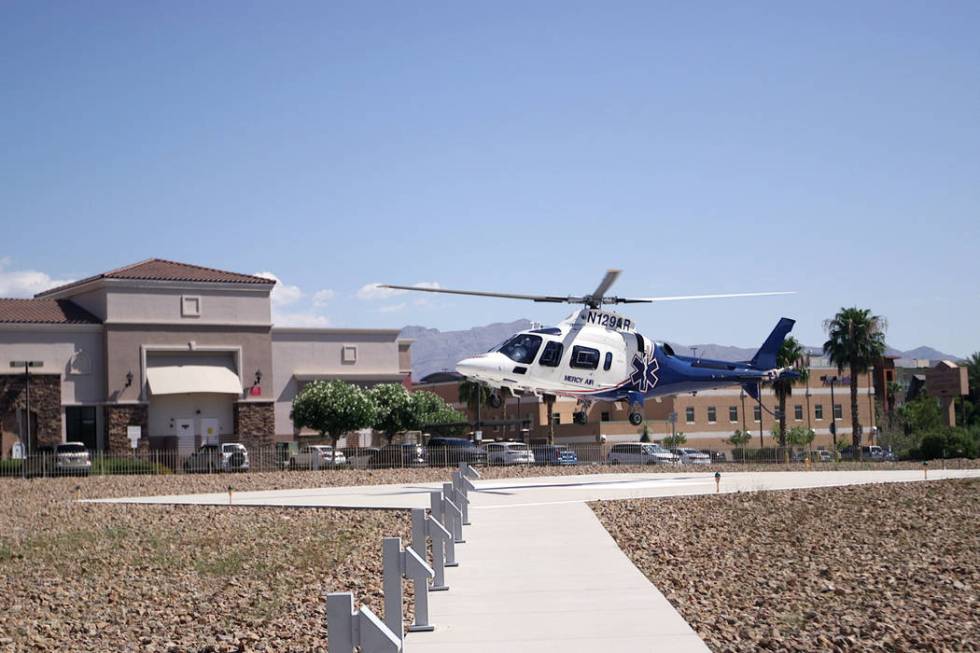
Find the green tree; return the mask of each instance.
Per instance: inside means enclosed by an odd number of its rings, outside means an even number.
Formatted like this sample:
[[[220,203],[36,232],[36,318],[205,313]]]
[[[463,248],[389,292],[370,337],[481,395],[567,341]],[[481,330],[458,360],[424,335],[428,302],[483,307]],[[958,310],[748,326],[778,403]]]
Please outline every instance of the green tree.
[[[375,404],[376,412],[372,428],[383,433],[387,443],[390,444],[396,433],[407,430],[411,424],[412,416],[412,400],[410,394],[403,385],[396,383],[380,384],[371,389],[370,392]]]
[[[745,453],[744,449],[746,444],[750,443],[752,436],[750,432],[743,432],[738,429],[726,440],[737,450],[741,450],[742,454],[743,463],[745,459]]]
[[[410,393],[411,401],[409,417],[406,422],[409,430],[422,430],[428,426],[448,424],[466,424],[467,416],[451,407],[440,396],[428,391],[415,391]],[[465,430],[465,427],[458,427],[456,431]]]
[[[809,368],[806,360],[807,356],[803,347],[795,337],[791,336],[784,340],[777,354],[777,368],[796,368],[800,375],[800,380],[805,382],[809,374]],[[778,441],[781,448],[786,448],[786,398],[792,395],[793,386],[796,380],[789,378],[779,378],[773,381],[773,389],[778,399],[779,409]]]
[[[868,371],[885,352],[885,331],[887,327],[885,319],[880,316],[872,315],[869,309],[843,308],[831,319],[826,321],[824,326],[828,334],[828,339],[823,346],[823,350],[841,374],[846,367],[850,372],[850,382],[852,443],[861,458],[862,428],[860,422],[858,408],[858,376]]]
[[[980,352],[974,352],[967,360],[966,365],[968,369],[968,380],[970,395],[975,404],[980,403]]]
[[[899,412],[904,424],[907,433],[921,435],[928,432],[938,431],[944,427],[939,401],[935,398],[924,395],[914,400],[907,402],[900,408]]]
[[[815,438],[815,432],[811,429],[801,426],[795,426],[786,431],[786,441],[793,446],[799,446],[805,448],[809,454],[812,443]]]
[[[676,434],[664,437],[661,441],[662,446],[668,449],[671,449],[679,447],[687,443],[686,435],[682,432],[677,432]]]
[[[329,437],[333,446],[335,458],[338,440],[345,433],[371,426],[375,419],[376,407],[371,394],[358,387],[340,380],[315,381],[306,386],[293,400],[291,416],[295,426],[302,428],[309,428]]]

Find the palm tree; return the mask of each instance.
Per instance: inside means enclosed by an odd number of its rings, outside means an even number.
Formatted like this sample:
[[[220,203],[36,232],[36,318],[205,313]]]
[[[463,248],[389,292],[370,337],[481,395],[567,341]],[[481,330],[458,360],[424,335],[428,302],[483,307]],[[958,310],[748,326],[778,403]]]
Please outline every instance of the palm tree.
[[[858,375],[867,372],[885,352],[885,331],[888,325],[883,317],[870,314],[870,309],[842,308],[832,319],[825,321],[824,327],[828,334],[828,339],[823,346],[823,351],[841,374],[846,366],[850,371],[850,380],[852,443],[861,458],[862,429],[858,412]],[[831,407],[831,417],[834,418],[833,407]]]
[[[481,416],[480,412],[481,406],[486,404],[490,395],[490,389],[485,385],[469,380],[465,380],[460,383],[458,391],[459,395],[459,401],[467,405],[468,409],[475,413],[476,423],[476,430],[480,429]]]
[[[975,403],[980,399],[980,352],[974,352],[967,360],[966,364],[968,369],[968,381],[970,394]]]
[[[777,354],[777,368],[784,368],[795,367],[800,373],[800,380],[806,381],[809,371],[806,365],[806,353],[803,347],[795,337],[790,336],[784,340]],[[795,380],[790,378],[779,378],[773,382],[773,390],[777,397],[779,406],[779,423],[778,430],[779,445],[787,456],[786,447],[786,398],[792,395],[792,390]]]

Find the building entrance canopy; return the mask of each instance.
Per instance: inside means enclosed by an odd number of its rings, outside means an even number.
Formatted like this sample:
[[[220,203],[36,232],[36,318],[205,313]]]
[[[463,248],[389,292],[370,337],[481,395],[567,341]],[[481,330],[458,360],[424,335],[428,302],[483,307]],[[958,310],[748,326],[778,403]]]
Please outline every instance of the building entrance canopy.
[[[162,395],[196,393],[242,394],[242,386],[238,375],[227,367],[212,365],[172,365],[147,368],[147,375],[150,391],[153,395]]]

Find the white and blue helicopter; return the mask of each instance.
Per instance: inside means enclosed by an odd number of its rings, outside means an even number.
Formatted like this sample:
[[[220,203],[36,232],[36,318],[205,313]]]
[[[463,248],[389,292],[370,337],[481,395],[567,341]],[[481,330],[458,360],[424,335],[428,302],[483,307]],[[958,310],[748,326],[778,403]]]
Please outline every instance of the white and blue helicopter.
[[[488,403],[497,408],[503,402],[497,390],[505,388],[516,394],[530,394],[547,399],[559,396],[577,398],[576,423],[585,423],[589,407],[595,401],[626,401],[629,405],[629,421],[634,425],[642,424],[644,399],[698,391],[739,384],[754,400],[759,398],[760,383],[800,376],[794,369],[776,369],[777,352],[796,321],[786,318],[781,319],[752,359],[744,362],[731,362],[676,355],[668,343],[650,340],[637,332],[635,322],[621,315],[601,309],[605,305],[794,294],[789,291],[634,298],[607,296],[607,292],[620,274],[620,270],[609,270],[594,292],[583,296],[557,296],[516,294],[393,285],[381,285],[385,288],[460,295],[528,300],[536,302],[580,304],[585,306],[554,327],[528,329],[515,334],[488,352],[459,361],[456,369],[461,375],[494,389]]]

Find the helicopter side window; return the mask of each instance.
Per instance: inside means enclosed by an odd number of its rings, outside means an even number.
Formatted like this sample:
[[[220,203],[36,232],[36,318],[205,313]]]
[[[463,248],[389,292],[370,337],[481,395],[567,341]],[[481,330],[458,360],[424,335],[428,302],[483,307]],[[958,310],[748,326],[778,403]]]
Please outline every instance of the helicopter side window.
[[[526,334],[518,334],[500,347],[499,351],[515,362],[523,364],[530,364],[534,359],[542,342],[541,336]]]
[[[589,369],[593,370],[598,367],[600,356],[600,352],[595,349],[579,346],[574,346],[572,350],[572,354],[570,362],[570,367],[580,369]]]
[[[555,341],[550,341],[545,344],[544,349],[539,360],[539,365],[550,367],[556,367],[559,365],[563,352],[563,346],[561,342]]]
[[[603,365],[603,370],[606,371],[610,370],[612,364],[613,358],[613,354],[610,352],[606,352]]]
[[[644,341],[643,336],[638,333],[634,332],[633,336],[635,336],[637,344],[637,352],[641,354],[645,353]]]

